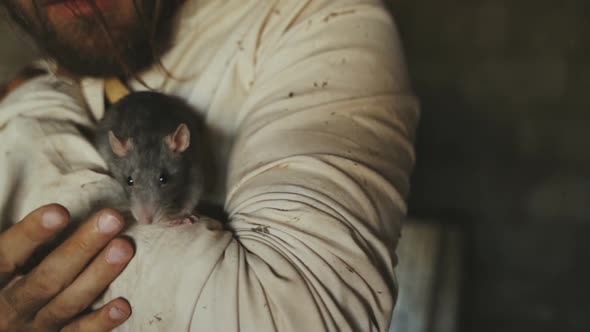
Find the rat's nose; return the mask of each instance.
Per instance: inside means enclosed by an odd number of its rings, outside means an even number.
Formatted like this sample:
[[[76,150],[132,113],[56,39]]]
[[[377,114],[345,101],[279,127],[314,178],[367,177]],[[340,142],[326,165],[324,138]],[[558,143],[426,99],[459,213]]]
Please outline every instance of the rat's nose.
[[[155,213],[153,208],[147,207],[143,206],[145,207],[141,207],[133,209],[132,208],[132,212],[134,216],[140,224],[149,224],[153,223]]]
[[[153,221],[153,216],[147,216],[143,218],[141,218],[139,219],[139,223],[142,224],[151,224]]]

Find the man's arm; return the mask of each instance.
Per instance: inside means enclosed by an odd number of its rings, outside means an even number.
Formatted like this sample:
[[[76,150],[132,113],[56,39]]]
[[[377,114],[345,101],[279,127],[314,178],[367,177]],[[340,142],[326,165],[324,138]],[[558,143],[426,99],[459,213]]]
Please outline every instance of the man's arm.
[[[260,47],[271,51],[259,52],[259,69],[247,102],[240,111],[240,134],[234,147],[229,179],[230,189],[227,205],[234,229],[246,253],[244,262],[251,270],[270,305],[270,312],[280,331],[310,330],[365,331],[387,329],[397,291],[394,277],[395,251],[405,211],[404,199],[408,192],[409,176],[414,162],[413,139],[418,117],[418,104],[410,90],[400,45],[391,17],[376,1],[355,1],[347,2],[310,1],[289,26],[280,26],[283,20],[269,21],[267,30],[284,29],[279,40]],[[299,321],[290,315],[305,317]],[[291,12],[285,7],[280,13]]]
[[[8,222],[14,222],[21,219],[31,211],[44,204],[59,203],[68,208],[74,220],[82,220],[101,207],[120,207],[124,196],[121,188],[107,173],[106,165],[96,150],[83,133],[91,131],[94,126],[95,121],[86,107],[78,85],[61,82],[49,75],[29,79],[3,98],[0,104],[0,154],[0,184],[0,209],[5,217],[1,222],[0,228],[6,228]]]

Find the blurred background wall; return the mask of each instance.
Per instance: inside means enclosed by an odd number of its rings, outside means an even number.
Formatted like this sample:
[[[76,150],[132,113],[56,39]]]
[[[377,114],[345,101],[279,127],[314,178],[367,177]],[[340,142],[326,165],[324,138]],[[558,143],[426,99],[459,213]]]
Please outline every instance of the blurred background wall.
[[[410,202],[410,216],[459,227],[463,232],[463,267],[461,280],[460,331],[590,331],[590,266],[590,128],[590,0],[469,0],[389,0],[404,43],[415,90],[421,99],[423,114],[417,142],[417,161]]]
[[[415,220],[424,220],[462,230],[460,285],[459,330],[468,332],[583,331],[590,331],[590,240],[590,90],[590,44],[588,40],[590,28],[590,0],[447,0],[389,0],[403,40],[415,89],[422,102],[422,119],[417,142],[417,162],[410,201],[410,216]],[[0,82],[34,57],[30,45],[14,29],[3,23],[0,27]]]
[[[17,72],[20,68],[36,58],[38,53],[35,51],[33,45],[13,24],[9,23],[7,15],[1,8],[0,10],[0,39],[1,43],[0,48],[0,83],[2,83]]]

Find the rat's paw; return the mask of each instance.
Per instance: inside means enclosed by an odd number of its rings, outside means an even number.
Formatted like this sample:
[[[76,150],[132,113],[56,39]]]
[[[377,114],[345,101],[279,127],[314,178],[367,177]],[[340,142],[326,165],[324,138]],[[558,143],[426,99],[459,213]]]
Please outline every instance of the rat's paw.
[[[188,224],[187,221],[188,218],[183,218],[185,219],[179,219],[173,220],[169,222],[168,221],[168,226],[172,227],[173,226],[178,226]]]
[[[189,225],[191,225],[195,223],[200,221],[199,218],[193,215],[191,215],[191,216],[170,221],[169,226]]]
[[[200,218],[198,216],[192,215],[187,218],[188,219],[189,219],[191,224],[192,224],[196,223],[200,221]]]

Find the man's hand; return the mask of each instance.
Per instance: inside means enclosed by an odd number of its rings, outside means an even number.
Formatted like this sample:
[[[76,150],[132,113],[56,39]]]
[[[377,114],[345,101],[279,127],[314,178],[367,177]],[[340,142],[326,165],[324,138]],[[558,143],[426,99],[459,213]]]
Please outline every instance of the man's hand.
[[[17,276],[18,268],[28,260],[36,249],[56,236],[69,223],[69,214],[66,209],[58,205],[49,205],[32,212],[21,222],[0,234],[0,332],[9,331],[110,331],[124,322],[131,313],[130,305],[123,298],[115,299],[96,311],[80,316],[116,277],[121,273],[134,254],[134,248],[129,242],[122,239],[112,239],[123,229],[123,217],[114,210],[103,210],[92,217],[29,273],[23,276]]]

